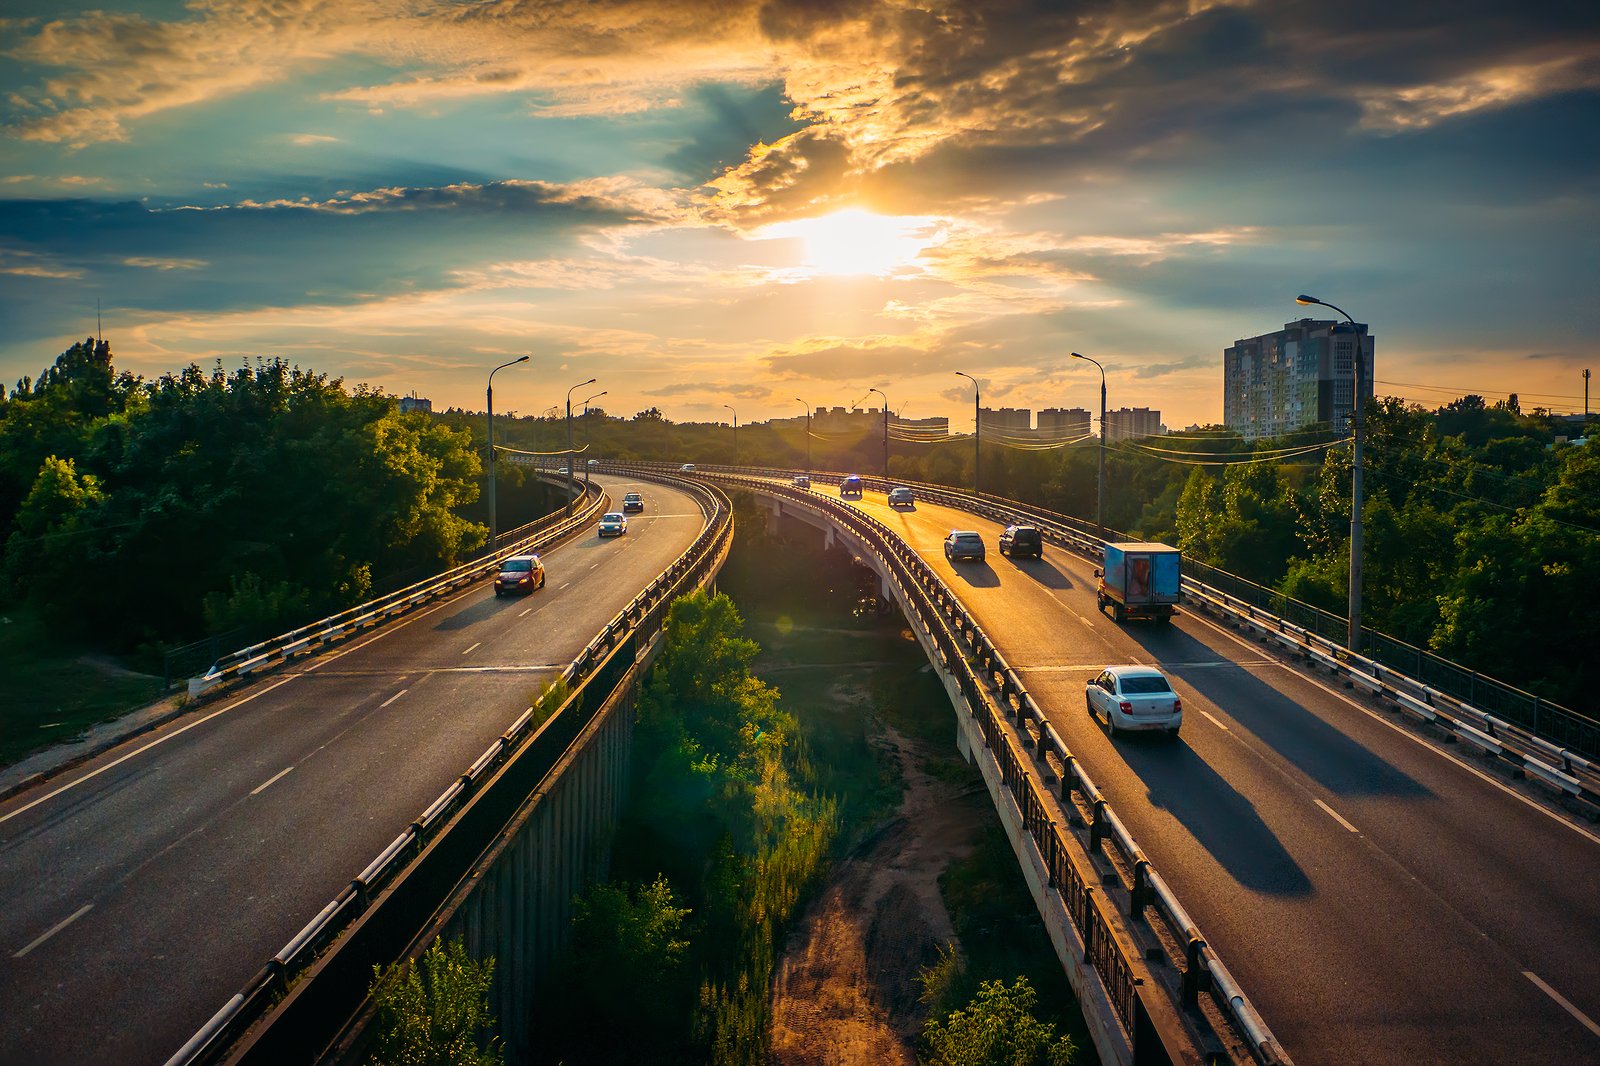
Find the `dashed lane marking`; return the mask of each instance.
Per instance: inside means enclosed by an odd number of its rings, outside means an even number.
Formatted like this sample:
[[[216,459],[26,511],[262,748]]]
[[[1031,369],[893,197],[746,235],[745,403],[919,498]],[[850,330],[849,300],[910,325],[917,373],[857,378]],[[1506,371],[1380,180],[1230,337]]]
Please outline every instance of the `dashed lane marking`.
[[[482,642],[476,642],[464,650],[461,654],[464,656],[469,654],[481,646]]]
[[[380,709],[386,708],[407,693],[410,689],[402,689],[380,705]]]
[[[1325,802],[1318,798],[1314,798],[1314,803],[1347,830],[1352,833],[1358,833],[1357,828],[1339,814]]]
[[[292,771],[295,767],[291,766],[286,768],[250,792],[251,797],[257,795],[264,791],[272,785]]]
[[[93,904],[86,904],[77,911],[51,928],[12,956],[15,960],[22,958],[44,943],[92,909]]]
[[[1523,975],[1543,991],[1568,1012],[1572,1016],[1597,1036],[1600,1036],[1600,1026],[1593,1020],[1538,976],[1530,971],[1523,971]]]
[[[1229,727],[1208,712],[1201,710],[1199,713],[1225,732],[1232,732]]]

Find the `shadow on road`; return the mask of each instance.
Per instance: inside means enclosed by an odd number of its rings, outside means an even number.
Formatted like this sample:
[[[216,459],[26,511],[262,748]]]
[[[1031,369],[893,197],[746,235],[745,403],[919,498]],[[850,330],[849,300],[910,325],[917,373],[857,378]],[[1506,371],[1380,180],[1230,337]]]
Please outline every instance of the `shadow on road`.
[[[1013,558],[1008,560],[1012,566],[1048,589],[1070,589],[1076,587],[1070,576],[1062,569],[1047,560],[1020,560]]]
[[[1160,733],[1119,737],[1112,746],[1146,786],[1148,802],[1172,815],[1243,888],[1279,896],[1303,896],[1312,892],[1310,880],[1249,802],[1183,741]]]
[[[1146,627],[1129,624],[1123,629],[1151,653],[1167,672],[1186,683],[1304,773],[1337,795],[1417,797],[1432,794],[1430,790],[1293,699],[1242,667],[1216,663],[1220,652],[1172,626]]]
[[[964,561],[950,563],[956,577],[976,588],[998,587],[1000,583],[999,576],[987,562]]]
[[[465,629],[492,618],[505,609],[522,605],[524,601],[535,599],[546,594],[544,589],[524,594],[511,594],[504,596],[491,595],[460,610],[443,617],[432,627],[435,632],[455,631]]]

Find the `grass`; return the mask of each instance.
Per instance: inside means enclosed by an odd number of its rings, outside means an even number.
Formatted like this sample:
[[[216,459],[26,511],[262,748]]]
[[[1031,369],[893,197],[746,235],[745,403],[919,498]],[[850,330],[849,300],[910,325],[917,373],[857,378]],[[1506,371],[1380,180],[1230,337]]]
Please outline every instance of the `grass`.
[[[0,612],[0,661],[7,665],[0,673],[0,765],[10,765],[41,749],[76,738],[91,726],[117,717],[161,696],[161,678],[130,672],[85,656],[81,647],[63,648],[29,610],[12,605]]]

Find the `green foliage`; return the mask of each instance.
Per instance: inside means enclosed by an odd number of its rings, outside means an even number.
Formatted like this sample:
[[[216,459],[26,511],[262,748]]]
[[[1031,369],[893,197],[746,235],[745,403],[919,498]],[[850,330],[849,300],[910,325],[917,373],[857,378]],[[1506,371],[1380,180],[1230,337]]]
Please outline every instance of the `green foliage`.
[[[502,1045],[493,1032],[495,1021],[489,1009],[489,991],[493,980],[494,958],[478,962],[468,956],[463,942],[458,939],[445,944],[435,940],[417,963],[407,960],[385,969],[376,967],[370,992],[376,1007],[377,1039],[369,1063],[373,1066],[497,1066],[504,1061]]]
[[[68,350],[35,382],[23,381],[0,404],[0,522],[8,596],[38,605],[64,634],[86,633],[88,614],[64,591],[86,572],[97,573],[93,638],[112,648],[193,640],[211,630],[243,626],[257,639],[362,601],[389,574],[452,563],[482,543],[484,530],[457,513],[476,496],[479,461],[468,436],[419,414],[401,415],[390,397],[273,360],[205,373],[195,366],[148,382],[113,371],[109,344],[85,342]]]
[[[1037,997],[1026,978],[1018,978],[1010,987],[1000,981],[983,981],[976,995],[967,1006],[951,1013],[946,1019],[930,1018],[922,1033],[927,1052],[921,1061],[929,1066],[1067,1066],[1076,1052],[1070,1037],[1057,1037],[1054,1024],[1040,1022],[1033,1013]]]

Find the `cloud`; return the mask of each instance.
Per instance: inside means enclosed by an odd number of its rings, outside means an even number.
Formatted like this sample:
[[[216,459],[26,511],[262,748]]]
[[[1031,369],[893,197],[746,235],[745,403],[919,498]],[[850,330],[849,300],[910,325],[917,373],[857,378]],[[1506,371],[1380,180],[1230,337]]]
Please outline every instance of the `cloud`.
[[[83,269],[58,263],[54,257],[42,255],[28,250],[0,248],[0,274],[45,279],[80,279],[85,273]]]
[[[1141,379],[1151,379],[1163,377],[1184,371],[1197,369],[1218,370],[1221,366],[1221,355],[1197,354],[1169,361],[1142,364],[1135,369],[1133,377]]]
[[[124,265],[145,269],[165,271],[202,269],[210,264],[204,259],[145,257],[139,257],[129,257],[122,260]]]
[[[340,138],[329,135],[304,133],[290,135],[289,139],[291,143],[297,146],[308,147],[321,144],[338,143]]]
[[[1479,111],[1502,108],[1553,94],[1600,87],[1600,49],[1591,46],[1579,53],[1528,63],[1490,67],[1439,83],[1369,90],[1361,95],[1364,126],[1386,132],[1404,132],[1426,128],[1440,122]]]

